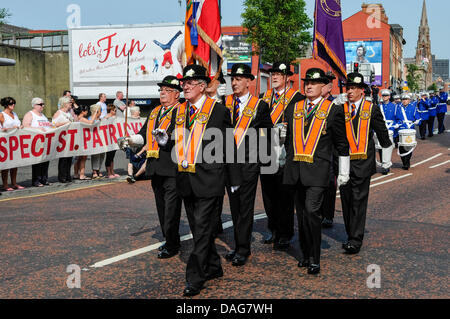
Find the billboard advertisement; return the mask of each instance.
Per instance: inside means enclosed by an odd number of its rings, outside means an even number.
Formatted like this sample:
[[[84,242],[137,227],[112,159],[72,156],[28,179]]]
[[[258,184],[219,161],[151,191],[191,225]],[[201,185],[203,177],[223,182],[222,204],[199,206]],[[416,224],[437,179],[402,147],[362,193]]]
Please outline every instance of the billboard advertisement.
[[[166,25],[149,25],[86,27],[69,30],[71,87],[72,93],[82,99],[97,99],[99,93],[106,93],[108,98],[115,98],[116,91],[121,91],[125,93],[127,80],[127,61],[129,53],[129,98],[159,98],[157,83],[161,81],[166,75],[182,75],[181,61],[184,48],[184,24],[168,24]]]
[[[375,82],[370,84],[382,85],[382,41],[354,41],[350,42],[345,42],[345,47],[347,66],[347,72],[353,72],[352,66],[354,62],[359,62],[359,71],[364,75],[366,84],[370,82],[370,73],[373,72],[375,73]]]
[[[223,54],[228,64],[228,69],[232,68],[232,64],[239,63],[251,64],[252,54],[252,46],[245,41],[246,36],[241,34],[237,35],[222,35],[223,50]]]

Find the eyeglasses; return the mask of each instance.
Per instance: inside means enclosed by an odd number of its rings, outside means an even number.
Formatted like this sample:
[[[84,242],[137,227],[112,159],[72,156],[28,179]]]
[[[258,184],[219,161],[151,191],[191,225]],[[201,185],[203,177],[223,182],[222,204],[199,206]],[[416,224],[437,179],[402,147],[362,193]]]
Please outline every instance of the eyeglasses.
[[[178,91],[174,89],[170,89],[162,88],[163,89],[158,89],[158,92],[165,92],[170,93]]]
[[[39,104],[35,104],[41,106],[45,106],[45,103],[41,103]]]
[[[195,84],[187,82],[183,82],[181,86],[184,88],[187,87],[193,88],[201,84],[201,82],[193,83]]]

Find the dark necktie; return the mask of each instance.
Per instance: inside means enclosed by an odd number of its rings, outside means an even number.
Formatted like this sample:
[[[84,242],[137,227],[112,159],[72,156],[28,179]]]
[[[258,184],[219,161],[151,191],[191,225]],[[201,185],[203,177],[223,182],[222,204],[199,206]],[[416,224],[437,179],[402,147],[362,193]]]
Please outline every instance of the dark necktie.
[[[309,103],[308,104],[307,114],[310,114],[311,110],[312,111],[314,107],[314,103],[311,102]]]
[[[241,103],[240,99],[236,97],[235,101],[234,110],[234,115],[233,119],[234,121],[234,125],[236,125],[239,119],[240,103]]]
[[[356,105],[354,104],[352,104],[352,110],[351,112],[352,120],[355,118],[356,114]]]
[[[194,121],[197,109],[196,109],[195,105],[191,104],[190,107],[190,111],[189,111],[190,116],[190,120],[189,127],[190,128],[193,123],[193,121]]]

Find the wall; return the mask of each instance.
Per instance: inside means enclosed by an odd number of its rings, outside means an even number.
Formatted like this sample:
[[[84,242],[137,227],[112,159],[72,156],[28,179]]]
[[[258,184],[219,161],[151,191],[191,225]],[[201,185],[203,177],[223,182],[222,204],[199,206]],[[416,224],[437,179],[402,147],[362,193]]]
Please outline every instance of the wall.
[[[31,102],[32,98],[37,97],[43,98],[46,105],[44,113],[49,117],[56,112],[58,99],[62,94],[64,90],[68,89],[70,85],[69,76],[69,60],[67,52],[55,53],[51,53],[19,47],[4,45],[0,44],[0,57],[9,58],[16,60],[16,65],[9,67],[0,67],[0,97],[11,96],[16,99],[17,103],[15,111],[21,119],[31,108]]]

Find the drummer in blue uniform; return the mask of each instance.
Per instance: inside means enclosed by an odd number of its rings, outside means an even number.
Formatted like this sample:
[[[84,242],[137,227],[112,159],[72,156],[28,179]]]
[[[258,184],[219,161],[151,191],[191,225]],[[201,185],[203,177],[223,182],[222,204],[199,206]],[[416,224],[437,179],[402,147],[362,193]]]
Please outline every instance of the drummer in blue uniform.
[[[430,106],[428,110],[429,114],[428,125],[428,137],[433,137],[434,133],[434,124],[435,118],[437,114],[437,105],[439,102],[439,98],[436,93],[438,92],[431,92],[430,101]]]
[[[444,133],[445,129],[444,122],[445,115],[447,111],[447,107],[448,93],[444,91],[444,87],[440,89],[439,98],[439,103],[437,104],[437,108],[438,130],[438,134],[440,134]]]
[[[397,108],[396,103],[390,102],[391,96],[391,91],[387,89],[381,90],[381,96],[382,100],[380,105],[380,109],[386,124],[386,126],[389,130],[393,132],[393,137],[396,144],[398,143],[398,131],[395,127],[396,122],[395,117],[395,113]],[[380,159],[382,159],[382,149],[379,150]],[[386,173],[388,172],[383,172]]]
[[[431,105],[431,104],[428,98],[428,94],[426,92],[422,92],[421,94],[421,98],[419,101],[417,106],[421,121],[420,128],[419,126],[420,138],[425,141],[426,131],[427,125],[429,117],[429,113],[428,110]]]
[[[402,129],[409,129],[414,130],[416,125],[420,124],[421,119],[416,107],[411,101],[411,95],[408,93],[403,93],[401,96],[402,103],[398,106],[395,115],[396,122],[396,126],[399,130],[399,134]],[[410,166],[410,160],[412,156],[412,151],[404,146],[399,146],[399,154],[401,158],[403,165],[403,170],[408,170]],[[402,155],[407,154],[409,155]]]

